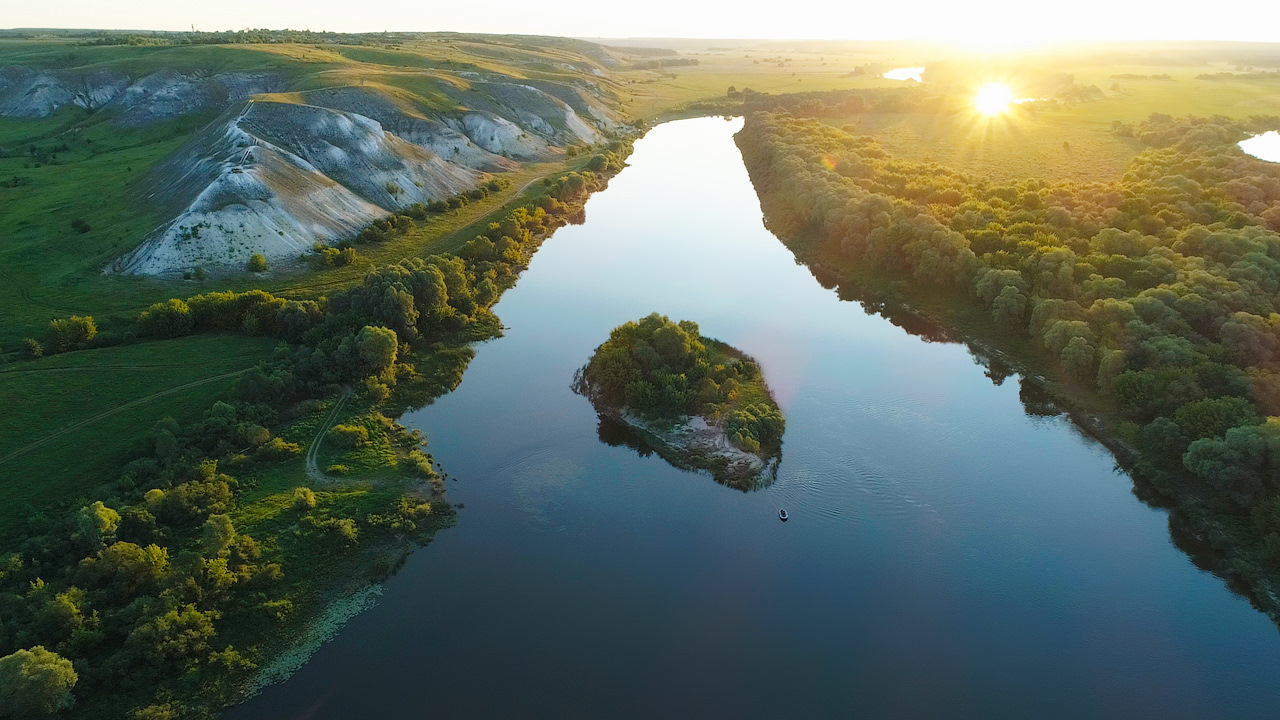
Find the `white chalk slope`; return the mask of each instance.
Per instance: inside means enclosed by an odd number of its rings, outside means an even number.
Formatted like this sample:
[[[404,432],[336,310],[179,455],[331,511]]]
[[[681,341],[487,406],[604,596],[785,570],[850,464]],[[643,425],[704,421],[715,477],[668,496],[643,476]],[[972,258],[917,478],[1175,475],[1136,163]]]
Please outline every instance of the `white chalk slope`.
[[[314,244],[352,235],[363,226],[397,208],[447,197],[474,187],[482,173],[442,159],[438,155],[385,131],[378,122],[363,116],[310,105],[257,101],[246,103],[205,130],[151,173],[158,183],[149,200],[174,209],[176,217],[133,252],[113,264],[112,271],[160,276],[199,267],[210,269],[243,266],[252,255],[259,252],[270,260],[295,259]]]

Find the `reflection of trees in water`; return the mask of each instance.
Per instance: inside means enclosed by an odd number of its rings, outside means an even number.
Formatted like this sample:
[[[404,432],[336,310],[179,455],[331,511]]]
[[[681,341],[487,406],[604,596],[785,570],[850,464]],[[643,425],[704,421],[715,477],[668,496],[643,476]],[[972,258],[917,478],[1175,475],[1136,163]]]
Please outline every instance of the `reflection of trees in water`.
[[[834,289],[841,300],[858,303],[868,315],[879,315],[895,326],[926,342],[964,344],[978,366],[982,367],[985,375],[997,387],[1018,372],[983,346],[961,339],[948,329],[921,315],[904,304],[907,285],[899,280],[874,293],[854,279],[843,279],[823,268],[810,266],[810,271],[825,289]],[[1232,592],[1248,600],[1254,608],[1269,613],[1268,606],[1258,601],[1251,590],[1232,569],[1229,559],[1204,536],[1195,532],[1189,519],[1149,478],[1117,456],[1116,471],[1127,475],[1131,479],[1133,496],[1146,505],[1165,510],[1168,514],[1169,533],[1173,544],[1188,557],[1197,568],[1221,578]],[[1107,445],[1088,425],[1073,417],[1055,396],[1035,379],[1019,376],[1019,399],[1027,416],[1038,419],[1064,416],[1073,432],[1087,442]]]
[[[994,386],[1001,386],[1006,379],[1014,374],[1013,368],[998,359],[990,359],[985,364],[979,360],[979,364],[985,366],[984,375],[993,382]],[[978,360],[977,355],[974,360]]]
[[[1019,380],[1019,398],[1027,415],[1037,418],[1053,417],[1064,414],[1062,410],[1058,405],[1052,395],[1039,384],[1022,376]]]
[[[643,458],[656,453],[676,468],[695,473],[702,469],[694,466],[655,443],[651,443],[647,434],[603,413],[598,413],[598,435],[601,442],[613,447],[625,447],[635,450]],[[745,492],[751,492],[769,487],[776,481],[781,455],[780,448],[775,458],[777,459],[766,472],[744,478],[728,476],[708,468],[717,483]]]
[[[654,450],[646,441],[643,435],[626,424],[606,415],[601,414],[597,416],[599,420],[598,431],[599,439],[607,445],[614,447],[628,447],[638,452],[642,458],[653,454]]]

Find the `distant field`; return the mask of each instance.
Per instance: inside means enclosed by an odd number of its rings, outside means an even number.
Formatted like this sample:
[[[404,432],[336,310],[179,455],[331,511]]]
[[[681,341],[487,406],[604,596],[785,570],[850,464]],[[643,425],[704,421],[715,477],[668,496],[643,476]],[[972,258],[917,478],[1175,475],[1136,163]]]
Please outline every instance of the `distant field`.
[[[276,341],[240,336],[198,336],[133,345],[82,351],[0,366],[0,482],[0,491],[6,499],[0,506],[0,539],[32,508],[75,501],[81,494],[112,480],[131,449],[158,420],[166,416],[191,417],[205,410],[237,380],[232,374],[250,367],[269,355]],[[32,444],[53,437],[37,447]]]
[[[723,97],[731,85],[739,90],[747,88],[760,92],[779,93],[900,86],[901,82],[864,75],[853,76],[852,70],[859,65],[884,58],[863,53],[804,52],[794,51],[726,50],[682,51],[682,57],[698,60],[698,65],[672,67],[659,70],[633,70],[622,73],[630,81],[626,88],[626,106],[630,115],[646,118],[657,117],[677,106],[691,101]]]
[[[1065,67],[1074,74],[1077,82],[1096,85],[1106,93],[1103,99],[1034,112],[1017,107],[1009,115],[990,118],[973,115],[945,116],[923,113],[905,113],[823,118],[825,122],[839,126],[851,125],[854,132],[873,136],[887,152],[916,160],[929,161],[998,180],[1026,177],[1083,181],[1105,181],[1121,177],[1129,161],[1143,148],[1133,140],[1112,135],[1112,121],[1132,122],[1158,112],[1181,117],[1185,115],[1245,117],[1280,113],[1280,79],[1202,80],[1195,76],[1224,70],[1212,67],[1114,66]],[[1118,78],[1114,75],[1153,75],[1168,74],[1173,80]]]
[[[939,164],[997,180],[1021,178],[1065,179],[1079,181],[1107,181],[1122,176],[1128,161],[1142,149],[1136,141],[1113,136],[1108,125],[1074,122],[1061,119],[1028,117],[987,119],[975,117],[961,118],[920,113],[903,113],[886,115],[867,115],[823,120],[838,126],[850,126],[855,133],[874,136],[882,148],[894,155]]]
[[[1079,82],[1095,84],[1108,94],[1105,100],[1081,105],[1066,116],[1096,121],[1122,120],[1126,122],[1146,118],[1150,113],[1157,112],[1176,116],[1193,115],[1204,117],[1219,115],[1242,118],[1254,115],[1280,115],[1280,78],[1258,78],[1215,80],[1197,79],[1199,75],[1232,71],[1230,67],[1218,65],[1176,66],[1143,66],[1109,65],[1070,68]],[[1173,80],[1137,80],[1111,77],[1112,75],[1147,75],[1168,74]]]

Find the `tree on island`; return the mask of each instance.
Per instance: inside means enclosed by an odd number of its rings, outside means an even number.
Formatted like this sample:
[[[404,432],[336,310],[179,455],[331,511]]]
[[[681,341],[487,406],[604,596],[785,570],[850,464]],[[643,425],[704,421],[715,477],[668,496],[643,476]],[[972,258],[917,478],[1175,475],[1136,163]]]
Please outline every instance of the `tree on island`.
[[[614,409],[629,411],[649,421],[676,422],[691,416],[702,416],[711,424],[722,424],[730,442],[749,453],[774,452],[780,444],[785,421],[764,384],[758,363],[725,344],[700,335],[698,324],[687,320],[675,322],[657,312],[640,320],[620,325],[611,332],[609,340],[599,346],[580,377],[592,400]]]

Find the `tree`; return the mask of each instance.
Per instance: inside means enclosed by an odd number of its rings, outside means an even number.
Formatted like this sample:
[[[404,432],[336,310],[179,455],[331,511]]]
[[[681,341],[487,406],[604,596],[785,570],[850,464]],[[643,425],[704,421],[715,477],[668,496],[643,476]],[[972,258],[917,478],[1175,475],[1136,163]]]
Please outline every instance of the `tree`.
[[[73,705],[74,699],[71,692],[79,678],[70,661],[41,646],[36,646],[28,650],[19,650],[0,659],[0,716],[12,718],[27,718],[50,717]]]
[[[260,253],[255,253],[251,257],[246,266],[249,271],[254,272],[265,272],[268,268],[267,260],[264,255]]]
[[[56,353],[85,347],[97,334],[97,328],[94,319],[90,316],[73,316],[69,318],[51,320],[48,325],[46,341],[46,347]]]
[[[154,304],[140,314],[137,320],[137,324],[140,334],[171,338],[185,335],[193,329],[194,319],[190,308],[187,303],[179,299],[174,298],[164,302]]]
[[[101,547],[114,541],[120,522],[120,515],[100,501],[95,502],[82,508],[79,513],[78,522],[81,538],[96,548]]]
[[[225,514],[216,514],[210,516],[206,521],[203,527],[202,540],[207,554],[214,556],[224,555],[237,537],[237,533],[229,516]]]
[[[1230,429],[1237,426],[1254,425],[1260,422],[1252,404],[1244,397],[1222,397],[1198,400],[1182,406],[1174,413],[1174,420],[1187,436],[1192,439],[1211,437],[1221,437]]]
[[[208,651],[208,644],[215,634],[214,621],[221,615],[215,611],[200,611],[190,603],[162,614],[136,627],[129,635],[127,644],[133,650],[156,663],[175,663],[181,668],[191,664]]]
[[[124,591],[131,592],[142,587],[157,584],[168,573],[169,560],[167,548],[153,544],[143,547],[133,543],[118,541],[102,550],[94,557],[84,561],[87,569],[94,575],[113,582]]]
[[[1267,489],[1275,487],[1277,469],[1274,461],[1280,448],[1280,438],[1275,427],[1268,424],[1230,428],[1222,438],[1202,438],[1191,443],[1183,458],[1184,466],[1193,474],[1211,486],[1223,491],[1236,503],[1247,508],[1257,504]]]
[[[385,327],[367,325],[362,328],[357,337],[357,345],[360,358],[365,370],[372,375],[383,376],[393,369],[397,359],[397,353],[399,341],[396,332]]]

